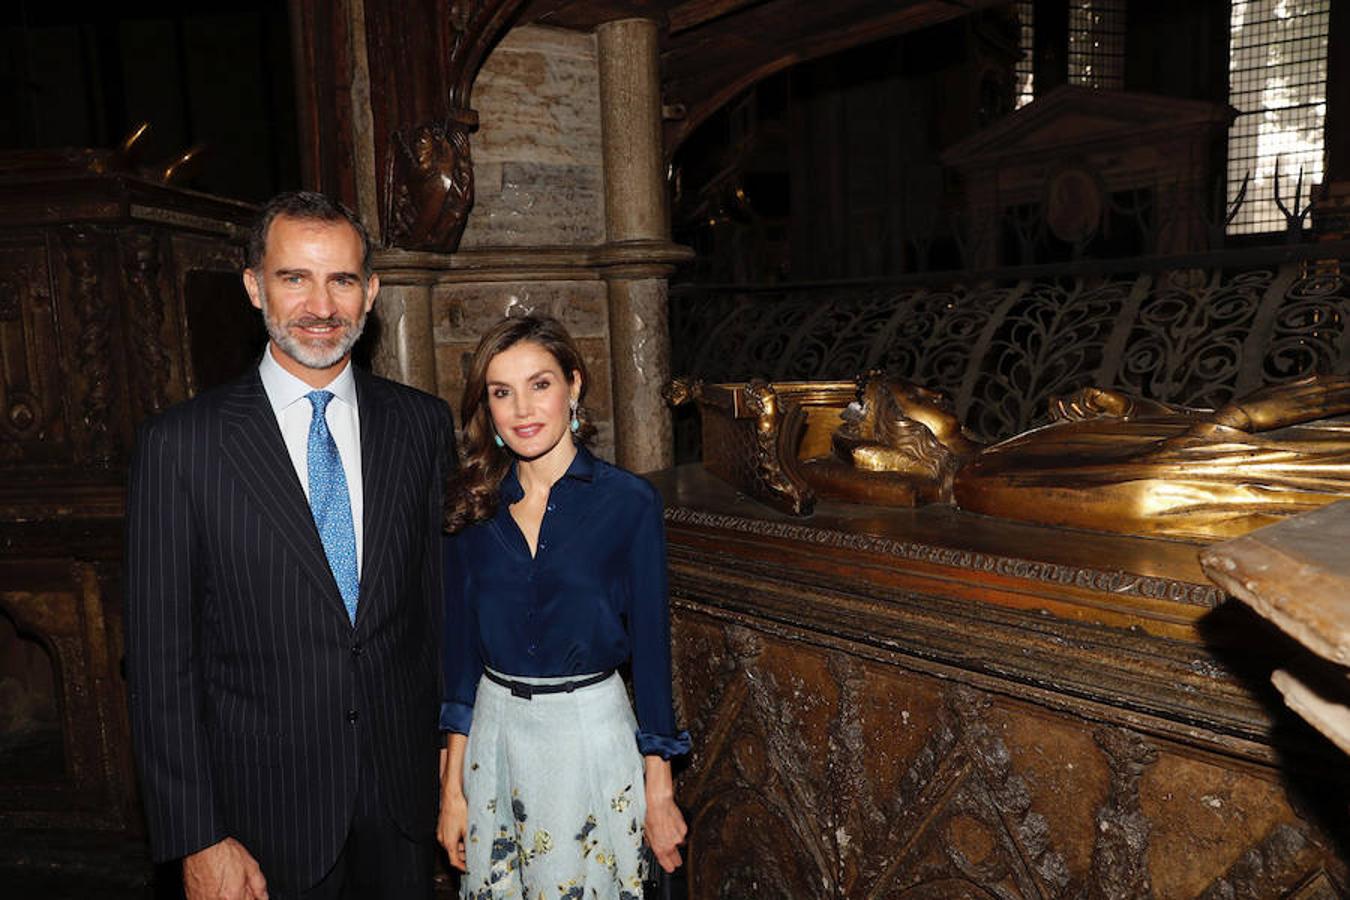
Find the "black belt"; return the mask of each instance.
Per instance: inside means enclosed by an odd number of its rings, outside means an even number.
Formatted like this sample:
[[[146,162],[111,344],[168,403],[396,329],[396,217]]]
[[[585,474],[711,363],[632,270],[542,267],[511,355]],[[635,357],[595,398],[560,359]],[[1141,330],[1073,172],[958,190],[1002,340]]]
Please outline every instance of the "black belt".
[[[614,669],[599,674],[578,680],[543,684],[536,684],[518,681],[503,677],[485,668],[483,675],[489,680],[510,690],[511,694],[516,697],[529,700],[536,694],[570,693],[578,689],[601,683],[613,675]]]

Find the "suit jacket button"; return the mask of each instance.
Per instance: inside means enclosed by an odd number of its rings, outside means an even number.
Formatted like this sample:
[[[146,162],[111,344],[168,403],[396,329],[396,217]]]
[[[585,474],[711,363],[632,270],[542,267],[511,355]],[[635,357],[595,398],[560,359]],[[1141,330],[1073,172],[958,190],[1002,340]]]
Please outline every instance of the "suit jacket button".
[[[358,710],[348,710],[346,717],[348,722],[356,722],[359,717]]]
[[[352,655],[357,656],[361,656],[364,651],[363,645],[359,644],[354,644],[351,648]]]

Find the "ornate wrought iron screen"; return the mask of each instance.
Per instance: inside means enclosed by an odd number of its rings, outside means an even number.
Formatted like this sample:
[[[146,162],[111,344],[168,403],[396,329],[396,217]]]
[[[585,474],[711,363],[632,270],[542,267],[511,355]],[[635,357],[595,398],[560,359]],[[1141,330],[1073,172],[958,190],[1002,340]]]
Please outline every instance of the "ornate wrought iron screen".
[[[1350,241],[1184,258],[1010,269],[981,274],[956,273],[884,283],[834,283],[782,287],[688,286],[672,288],[671,319],[674,372],[710,381],[847,379],[875,367],[949,394],[967,427],[982,441],[1005,438],[1045,421],[1048,398],[1090,385],[1114,387],[1164,401],[1211,408],[1257,388],[1319,372],[1350,373],[1350,250]]]

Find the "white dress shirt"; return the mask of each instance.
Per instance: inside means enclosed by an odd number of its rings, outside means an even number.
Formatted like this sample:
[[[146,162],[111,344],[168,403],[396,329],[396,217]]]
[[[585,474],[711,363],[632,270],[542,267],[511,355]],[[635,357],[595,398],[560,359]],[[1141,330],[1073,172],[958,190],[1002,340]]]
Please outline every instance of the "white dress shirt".
[[[355,384],[350,361],[329,384],[321,388],[314,388],[285,370],[274,358],[272,345],[269,341],[260,364],[260,375],[265,392],[275,414],[292,463],[307,500],[309,496],[308,469],[308,434],[314,409],[306,395],[315,390],[327,390],[334,395],[327,408],[326,420],[340,456],[349,492],[355,537],[358,579],[362,571],[363,545],[363,496],[361,467],[359,414]]]

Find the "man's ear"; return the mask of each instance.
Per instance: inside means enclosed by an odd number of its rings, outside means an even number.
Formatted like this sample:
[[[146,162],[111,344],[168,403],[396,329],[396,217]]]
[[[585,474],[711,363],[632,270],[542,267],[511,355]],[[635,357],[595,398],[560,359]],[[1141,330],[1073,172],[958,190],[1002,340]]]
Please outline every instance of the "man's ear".
[[[256,275],[252,269],[245,268],[242,274],[242,278],[245,289],[249,296],[251,304],[256,308],[262,310],[261,293],[261,287]]]
[[[366,292],[365,311],[368,313],[372,308],[380,287],[379,276],[373,273],[368,281]]]

